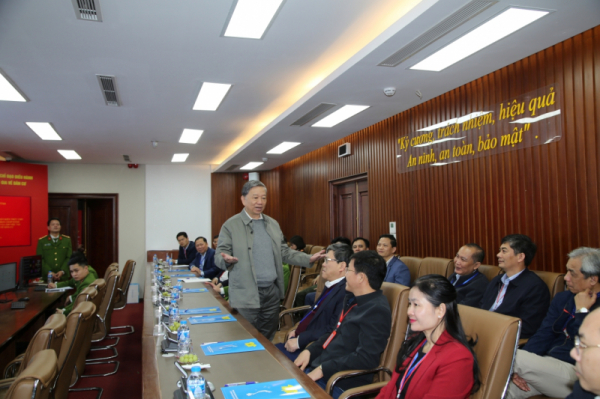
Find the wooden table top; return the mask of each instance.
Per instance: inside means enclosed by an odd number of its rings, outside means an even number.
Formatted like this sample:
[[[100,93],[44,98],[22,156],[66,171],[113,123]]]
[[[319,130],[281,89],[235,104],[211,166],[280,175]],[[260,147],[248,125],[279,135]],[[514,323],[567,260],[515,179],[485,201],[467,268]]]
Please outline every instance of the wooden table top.
[[[313,398],[331,398],[303,372],[296,367],[293,363],[224,300],[220,295],[204,284],[192,284],[184,283],[185,288],[207,287],[209,292],[190,294],[185,294],[179,305],[181,309],[204,307],[219,307],[224,314],[230,313],[236,318],[237,322],[207,324],[190,326],[190,334],[194,347],[194,353],[199,357],[199,363],[210,364],[211,368],[202,372],[207,381],[211,382],[215,385],[214,398],[223,398],[220,388],[229,383],[244,381],[256,381],[263,382],[295,378]],[[175,357],[162,357],[157,338],[153,337],[154,317],[154,307],[152,303],[151,281],[152,263],[148,262],[146,270],[146,286],[144,298],[144,324],[142,338],[143,397],[147,399],[162,398],[172,398],[178,381],[182,375],[174,365]],[[205,356],[199,344],[206,342],[239,340],[255,338],[265,347],[266,351],[261,351],[237,354]]]
[[[43,291],[35,291],[32,286],[26,291],[6,294],[10,300],[16,296],[17,299],[29,297],[29,301],[27,301],[24,309],[12,310],[11,305],[12,302],[0,304],[0,352],[12,339],[18,335],[21,330],[25,328],[37,318],[37,316],[44,312],[62,297],[65,294],[60,292],[52,293],[46,293]]]

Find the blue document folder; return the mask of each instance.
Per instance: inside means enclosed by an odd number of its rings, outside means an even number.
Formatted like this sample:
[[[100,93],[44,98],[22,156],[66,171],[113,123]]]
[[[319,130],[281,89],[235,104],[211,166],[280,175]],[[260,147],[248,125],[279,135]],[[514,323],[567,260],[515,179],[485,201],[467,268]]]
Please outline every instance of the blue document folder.
[[[191,317],[187,320],[192,324],[206,324],[226,322],[236,321],[236,320],[233,316],[229,315],[220,315],[218,316],[199,316]]]
[[[298,399],[305,398],[309,398],[310,396],[302,386],[294,379],[287,379],[289,380],[284,380],[261,383],[246,385],[241,385],[221,388],[223,395],[226,399],[235,399],[251,397],[252,399],[293,398]]]
[[[206,356],[237,353],[250,352],[264,350],[266,349],[255,339],[249,339],[247,340],[243,340],[224,342],[201,345],[201,347]]]
[[[217,307],[202,307],[204,308],[184,309],[179,309],[180,315],[206,314],[211,313],[221,313],[221,310]]]
[[[181,291],[184,293],[199,293],[205,292],[209,291],[205,288],[185,288]]]

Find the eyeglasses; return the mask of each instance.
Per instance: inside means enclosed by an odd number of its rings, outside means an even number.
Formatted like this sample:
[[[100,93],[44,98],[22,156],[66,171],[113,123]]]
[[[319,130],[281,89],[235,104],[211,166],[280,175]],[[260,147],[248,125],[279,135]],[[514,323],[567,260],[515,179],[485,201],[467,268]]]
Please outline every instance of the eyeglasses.
[[[589,346],[582,343],[579,336],[578,335],[574,337],[574,340],[575,348],[577,356],[580,356],[581,352],[586,349],[591,348],[596,348],[596,347],[600,348],[600,345],[593,345]]]
[[[352,269],[349,269],[347,266],[346,270],[346,274],[348,272],[352,272],[356,273],[356,271]]]
[[[325,258],[325,262],[334,262],[339,263],[339,261],[335,259],[327,258]]]

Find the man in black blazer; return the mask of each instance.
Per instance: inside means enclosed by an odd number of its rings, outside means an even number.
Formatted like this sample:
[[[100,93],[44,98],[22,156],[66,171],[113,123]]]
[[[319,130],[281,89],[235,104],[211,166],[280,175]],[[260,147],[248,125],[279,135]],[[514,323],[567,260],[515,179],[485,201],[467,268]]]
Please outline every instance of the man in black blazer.
[[[535,255],[537,247],[527,235],[514,234],[503,237],[500,250],[497,255],[499,266],[505,273],[494,278],[489,284],[480,304],[480,308],[519,318],[522,320],[521,338],[530,338],[540,326],[548,310],[550,302],[550,295],[548,287],[534,272],[530,271],[528,267]]]
[[[461,247],[456,254],[454,261],[455,270],[453,274],[449,277],[449,281],[455,286],[457,294],[457,303],[469,306],[478,307],[488,284],[487,277],[478,271],[478,269],[485,256],[484,250],[478,245],[474,243],[470,243]]]
[[[195,241],[195,249],[197,253],[194,258],[189,264],[190,270],[196,274],[196,276],[211,279],[219,275],[223,271],[217,267],[214,262],[215,250],[209,247],[209,245],[205,237],[199,236]]]
[[[195,257],[197,252],[193,244],[191,244],[186,232],[179,232],[176,237],[180,245],[178,253],[177,265],[189,265]]]
[[[296,329],[291,331],[285,344],[275,344],[290,360],[294,361],[302,349],[325,334],[330,334],[334,329],[338,321],[343,305],[344,298],[347,293],[345,277],[346,271],[352,251],[348,245],[341,243],[336,243],[328,246],[325,258],[319,276],[325,280],[325,288],[313,307],[300,322]]]

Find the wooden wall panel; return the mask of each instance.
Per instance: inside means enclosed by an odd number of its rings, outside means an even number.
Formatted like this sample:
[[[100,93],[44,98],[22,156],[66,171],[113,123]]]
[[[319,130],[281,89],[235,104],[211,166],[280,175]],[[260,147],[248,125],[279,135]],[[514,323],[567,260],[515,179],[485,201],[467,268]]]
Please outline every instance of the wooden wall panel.
[[[379,235],[387,232],[389,220],[398,223],[398,251],[400,255],[452,257],[461,244],[477,241],[486,251],[485,263],[497,265],[496,255],[502,236],[512,233],[528,234],[538,245],[538,253],[532,265],[534,269],[563,272],[567,253],[580,245],[600,247],[600,206],[599,202],[600,164],[600,58],[600,26],[581,34],[328,145],[260,175],[269,188],[269,207],[278,219],[286,236],[301,234],[307,243],[324,245],[331,240],[329,206],[329,182],[367,172],[369,181],[370,240],[375,243]],[[398,174],[395,166],[397,137],[443,120],[483,109],[502,101],[553,83],[563,91],[563,137],[559,142],[471,160],[445,166]],[[337,146],[350,141],[354,154],[344,158],[337,158]],[[226,218],[224,212],[213,207],[213,229]],[[213,174],[213,200],[215,182],[236,178],[226,174]],[[220,205],[227,199],[220,198]]]

